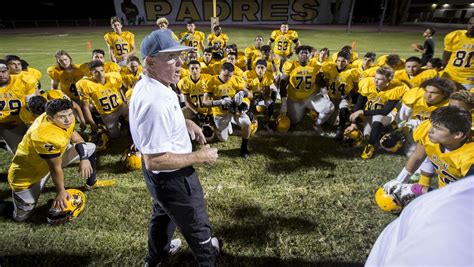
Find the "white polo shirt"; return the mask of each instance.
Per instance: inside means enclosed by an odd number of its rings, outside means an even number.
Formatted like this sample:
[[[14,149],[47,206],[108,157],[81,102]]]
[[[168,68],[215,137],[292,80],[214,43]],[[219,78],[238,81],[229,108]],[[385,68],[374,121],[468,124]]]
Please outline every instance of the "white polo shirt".
[[[474,176],[469,176],[444,187],[421,196],[408,205],[397,219],[388,225],[379,236],[370,253],[365,266],[372,267],[391,266],[395,267],[410,266],[474,266]]]
[[[129,119],[130,129],[133,141],[139,151],[143,154],[155,154],[167,152],[182,154],[192,152],[192,147],[185,121],[176,93],[170,88],[165,86],[158,81],[143,74],[135,86],[131,98],[129,106]]]

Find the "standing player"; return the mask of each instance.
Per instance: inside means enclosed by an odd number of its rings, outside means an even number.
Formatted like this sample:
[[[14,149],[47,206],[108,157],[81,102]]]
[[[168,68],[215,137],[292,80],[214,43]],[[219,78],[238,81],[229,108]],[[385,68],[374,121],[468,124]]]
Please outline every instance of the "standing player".
[[[467,26],[467,30],[457,30],[447,34],[444,40],[444,44],[443,61],[445,65],[443,76],[452,80],[460,84],[469,90],[474,88],[474,17],[471,17],[468,21]]]
[[[273,47],[273,51],[280,61],[279,71],[283,68],[285,61],[291,57],[293,53],[293,43],[296,49],[300,44],[298,37],[298,33],[293,30],[289,30],[289,26],[288,23],[282,23],[279,30],[274,30],[267,44],[271,46],[275,41],[275,45]]]
[[[316,111],[318,115],[312,126],[318,135],[323,134],[322,124],[330,117],[334,110],[334,104],[327,98],[321,94],[319,76],[321,65],[311,66],[308,65],[311,47],[303,45],[295,48],[298,58],[297,60],[287,61],[284,65],[280,84],[281,104],[280,114],[285,116],[288,115],[292,124],[298,124],[303,118],[307,109]]]
[[[187,31],[181,32],[178,37],[181,43],[191,47],[194,47],[201,54],[204,50],[204,45],[205,35],[202,31],[197,31],[196,28],[194,21],[190,20],[187,23]]]
[[[432,37],[435,33],[436,32],[433,27],[428,27],[423,33],[423,37],[426,39],[422,47],[420,44],[414,44],[411,46],[415,49],[414,50],[422,53],[421,64],[423,66],[425,66],[430,59],[433,58],[434,53],[435,45],[434,41]]]
[[[208,46],[211,46],[213,50],[213,58],[220,59],[224,58],[224,50],[229,40],[229,39],[228,35],[222,32],[222,28],[218,25],[215,25],[213,29],[213,33],[209,34],[207,39],[208,41]]]
[[[427,69],[421,68],[421,62],[420,58],[416,57],[409,57],[405,63],[405,69],[396,71],[395,70],[394,79],[395,80],[405,83],[409,88],[418,87],[426,80],[439,76],[438,75],[437,71],[434,69]]]
[[[328,96],[337,108],[339,116],[339,124],[336,131],[335,140],[342,140],[345,127],[350,115],[349,108],[353,96],[357,93],[360,74],[359,70],[355,68],[350,68],[349,62],[350,58],[350,53],[347,51],[340,51],[337,56],[336,62],[329,62],[321,67],[321,72],[325,81],[328,91]]]
[[[130,56],[134,55],[136,52],[135,42],[135,38],[134,34],[128,31],[122,31],[122,25],[119,18],[115,17],[112,17],[110,22],[113,30],[113,32],[110,32],[104,35],[104,39],[108,47],[111,61],[116,63],[122,66],[126,66],[126,59]]]
[[[257,57],[261,56],[261,52],[260,50],[263,44],[263,38],[261,35],[257,35],[255,38],[255,44],[252,46],[247,47],[244,52],[247,59],[247,70],[251,70],[253,66],[252,65],[252,64]]]
[[[19,115],[21,109],[27,102],[27,96],[34,95],[37,83],[36,84],[36,79],[29,75],[10,75],[7,65],[5,60],[0,59],[0,135],[5,141],[7,145],[7,149],[14,154],[25,133],[27,128],[22,122]]]
[[[76,85],[80,93],[81,100],[86,120],[94,132],[97,132],[98,127],[92,116],[91,107],[91,101],[97,111],[100,115],[112,138],[117,138],[120,136],[119,121],[120,116],[126,117],[128,114],[128,110],[126,104],[124,104],[121,91],[122,85],[122,79],[119,73],[114,72],[105,74],[103,64],[101,61],[96,60],[89,63],[89,67],[91,75],[91,78],[84,78],[77,82]]]
[[[71,101],[63,99],[56,99],[47,103],[45,112],[37,118],[29,129],[19,146],[8,172],[8,181],[12,191],[14,206],[13,220],[24,221],[30,217],[36,205],[41,192],[51,174],[57,194],[53,204],[54,208],[64,209],[67,207],[66,200],[70,198],[64,187],[64,176],[62,167],[80,158],[79,170],[81,178],[87,179],[85,188],[92,189],[98,187],[114,185],[115,181],[111,180],[96,181],[95,145],[91,143],[86,143],[78,133],[74,131],[75,120],[73,114]],[[71,141],[73,145],[69,146]]]
[[[209,80],[204,97],[203,106],[212,107],[212,110],[217,130],[217,136],[220,141],[227,141],[232,127],[231,123],[237,124],[242,130],[242,141],[240,149],[241,156],[246,159],[249,158],[250,154],[248,148],[248,143],[250,136],[250,128],[251,122],[249,117],[241,106],[243,104],[243,98],[249,94],[245,84],[241,78],[233,75],[234,71],[234,66],[230,63],[227,62],[222,65],[219,76],[214,76]]]
[[[374,78],[370,77],[362,79],[358,84],[359,90],[359,95],[353,112],[350,116],[351,125],[345,131],[346,134],[358,128],[357,121],[359,117],[364,118],[364,125],[363,136],[369,136],[368,142],[361,155],[361,159],[368,159],[372,158],[375,152],[375,145],[379,140],[383,132],[384,128],[393,122],[395,118],[392,112],[402,98],[405,92],[410,89],[402,83],[393,81],[393,72],[392,68],[382,67],[378,69]]]

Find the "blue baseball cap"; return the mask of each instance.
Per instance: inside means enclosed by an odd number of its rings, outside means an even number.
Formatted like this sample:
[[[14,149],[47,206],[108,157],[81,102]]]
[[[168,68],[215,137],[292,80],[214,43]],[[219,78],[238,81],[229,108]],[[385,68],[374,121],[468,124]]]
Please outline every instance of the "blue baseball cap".
[[[141,43],[141,54],[143,58],[161,53],[168,52],[177,52],[193,50],[193,47],[180,45],[173,37],[171,30],[167,29],[160,29],[152,32],[143,39]]]

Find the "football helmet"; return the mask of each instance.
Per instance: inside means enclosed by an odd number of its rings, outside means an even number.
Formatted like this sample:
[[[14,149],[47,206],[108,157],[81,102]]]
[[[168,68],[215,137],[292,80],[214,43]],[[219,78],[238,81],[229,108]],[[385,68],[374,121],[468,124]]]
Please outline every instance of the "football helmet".
[[[400,150],[403,146],[405,142],[405,138],[402,133],[403,132],[397,130],[383,135],[380,140],[380,145],[384,150],[388,152],[395,153]]]
[[[99,125],[97,132],[93,133],[91,133],[89,140],[89,142],[93,142],[95,145],[96,143],[97,151],[104,151],[109,146],[110,142],[110,138],[104,125]]]
[[[256,105],[255,109],[258,113],[262,113],[266,111],[266,106],[262,105]]]
[[[253,136],[255,135],[258,129],[258,119],[257,121],[256,119],[252,121],[250,127],[250,135]]]
[[[379,187],[375,195],[375,200],[380,209],[381,209],[386,212],[396,213],[400,212],[402,208],[397,198],[391,195],[387,194],[386,194],[382,187]]]
[[[54,225],[65,223],[70,221],[76,218],[81,214],[85,207],[86,199],[85,194],[81,191],[77,189],[66,189],[67,192],[70,196],[69,200],[67,200],[67,206],[64,210],[59,210],[56,208],[51,207],[48,212],[47,216],[47,220],[49,224]]]
[[[213,140],[215,136],[215,134],[214,129],[210,123],[203,123],[201,126],[202,131],[205,137],[207,142],[209,142]]]
[[[280,132],[285,133],[283,132],[288,132],[289,129],[291,125],[291,122],[288,116],[283,115],[279,115],[276,122],[277,126],[277,131]]]
[[[356,129],[344,134],[344,135],[346,139],[347,140],[351,141],[353,146],[356,147],[358,147],[362,145],[364,141],[363,138],[362,132],[360,130]]]
[[[249,111],[251,103],[250,99],[246,97],[244,97],[243,99],[242,97],[241,103],[234,102],[234,103],[239,106],[236,106],[236,112],[245,112]]]
[[[130,170],[132,171],[136,170],[140,170],[142,168],[141,153],[138,151],[134,149],[128,148],[130,149],[125,150],[124,157],[123,161],[124,161],[125,166]]]

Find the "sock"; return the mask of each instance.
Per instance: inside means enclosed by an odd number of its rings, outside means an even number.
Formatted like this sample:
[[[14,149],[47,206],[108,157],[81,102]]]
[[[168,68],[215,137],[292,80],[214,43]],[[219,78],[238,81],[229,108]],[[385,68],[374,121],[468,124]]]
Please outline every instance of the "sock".
[[[94,152],[90,157],[89,155],[89,160],[91,164],[93,171],[90,177],[87,179],[86,184],[90,186],[94,185],[96,181],[96,159],[96,152]]]
[[[372,130],[371,130],[368,142],[369,144],[374,145],[377,143],[381,136],[383,132],[384,127],[382,123],[380,122],[374,122],[372,126]]]

